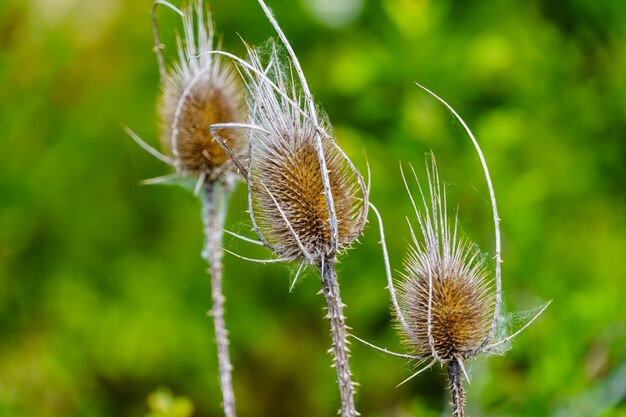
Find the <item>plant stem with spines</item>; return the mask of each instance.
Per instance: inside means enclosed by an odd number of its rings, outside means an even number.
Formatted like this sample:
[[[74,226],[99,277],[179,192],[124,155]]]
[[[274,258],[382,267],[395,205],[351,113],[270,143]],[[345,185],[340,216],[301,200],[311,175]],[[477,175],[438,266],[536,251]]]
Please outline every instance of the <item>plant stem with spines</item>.
[[[464,417],[464,405],[465,397],[462,380],[461,366],[457,359],[455,358],[448,363],[448,374],[452,399],[453,417]]]
[[[359,415],[355,408],[354,397],[354,385],[349,363],[349,351],[347,337],[347,328],[343,311],[344,305],[341,300],[337,275],[334,266],[334,259],[324,259],[320,267],[320,272],[322,280],[322,292],[326,300],[328,313],[327,317],[330,323],[332,340],[332,350],[341,400],[341,417],[355,417]]]
[[[206,241],[205,256],[209,264],[211,280],[212,307],[210,311],[214,324],[219,370],[219,380],[222,393],[224,417],[235,417],[235,398],[232,383],[232,366],[229,353],[229,341],[224,316],[224,306],[225,300],[222,288],[222,260],[223,256],[222,241],[227,195],[226,184],[206,182],[204,186],[205,195],[204,204],[204,217]]]

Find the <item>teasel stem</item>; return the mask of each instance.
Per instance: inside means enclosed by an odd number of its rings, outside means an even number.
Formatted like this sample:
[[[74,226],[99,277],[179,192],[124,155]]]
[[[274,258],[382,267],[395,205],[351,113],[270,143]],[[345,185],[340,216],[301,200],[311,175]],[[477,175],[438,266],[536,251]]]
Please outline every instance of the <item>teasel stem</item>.
[[[457,358],[453,358],[448,364],[448,374],[452,399],[453,417],[465,417],[464,406],[465,398],[463,386],[463,378],[461,366]]]
[[[332,351],[334,363],[333,365],[336,369],[337,377],[341,400],[341,408],[340,413],[342,417],[354,417],[359,415],[355,408],[354,395],[354,385],[349,363],[349,352],[347,336],[348,334],[343,311],[344,305],[341,299],[337,277],[334,265],[334,259],[323,258],[319,267],[322,280],[322,292],[326,300],[327,306],[327,317],[330,323],[332,340]]]
[[[208,314],[213,318],[219,370],[219,381],[223,400],[222,404],[225,417],[235,417],[235,398],[232,383],[232,366],[229,353],[229,341],[224,316],[224,310],[225,298],[223,294],[222,275],[222,260],[223,256],[222,241],[227,199],[229,190],[227,189],[228,185],[222,182],[210,182],[206,181],[203,186],[205,191],[204,206],[204,215],[206,242],[205,256],[209,264],[209,270],[211,278],[212,307]]]

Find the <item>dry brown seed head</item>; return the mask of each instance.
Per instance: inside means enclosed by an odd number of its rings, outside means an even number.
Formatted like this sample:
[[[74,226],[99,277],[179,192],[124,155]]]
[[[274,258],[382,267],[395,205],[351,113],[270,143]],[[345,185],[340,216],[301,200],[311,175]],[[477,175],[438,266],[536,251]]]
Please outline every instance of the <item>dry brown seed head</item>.
[[[405,265],[405,280],[400,288],[400,302],[405,306],[406,318],[411,334],[405,337],[406,342],[417,352],[431,354],[433,350],[441,361],[445,363],[456,357],[465,358],[472,357],[474,352],[488,335],[493,311],[493,295],[486,282],[486,274],[483,266],[479,265],[472,269],[468,269],[459,264],[443,262],[431,266],[430,274],[422,268],[417,253],[412,253]],[[430,318],[431,338],[428,332]],[[431,347],[431,341],[435,348]]]
[[[253,157],[252,184],[255,204],[254,209],[262,231],[270,243],[276,248],[278,256],[288,259],[297,259],[302,257],[301,249],[282,215],[284,215],[303,246],[313,259],[320,259],[331,250],[331,241],[327,202],[325,198],[319,160],[314,144],[313,129],[310,128],[296,132],[281,143],[273,141],[262,146],[253,146]],[[356,184],[349,179],[346,167],[337,152],[327,143],[324,149],[329,169],[329,176],[338,222],[339,247],[344,248],[352,243],[360,233],[358,217],[360,207],[358,201]],[[282,213],[277,209],[277,205],[281,207]]]
[[[399,289],[398,300],[408,328],[404,335],[406,343],[418,353],[428,355],[442,363],[447,363],[453,359],[466,359],[475,356],[477,350],[488,336],[494,309],[495,295],[488,280],[485,264],[476,245],[457,237],[457,221],[451,229],[445,205],[445,189],[442,194],[434,156],[428,176],[430,200],[428,204],[420,187],[425,207],[417,213],[423,241],[419,242],[413,232],[414,241],[404,265],[404,277]]]
[[[161,139],[164,148],[174,156],[176,166],[182,173],[195,176],[204,175],[209,180],[215,180],[223,170],[223,166],[230,159],[212,136],[209,129],[211,124],[232,122],[241,123],[245,122],[245,102],[242,87],[231,66],[221,62],[217,56],[209,54],[201,55],[213,49],[213,34],[209,19],[205,20],[201,0],[186,10],[184,21],[184,40],[178,40],[179,60],[162,82],[162,94],[158,107],[158,113],[160,117]],[[223,140],[236,154],[244,149],[246,142],[246,133],[238,129],[223,129],[218,132]]]
[[[263,128],[267,133],[256,131],[251,133],[251,157],[250,187],[253,197],[253,209],[260,231],[279,257],[283,259],[305,259],[315,263],[333,252],[328,208],[319,156],[316,146],[316,135],[320,135],[325,159],[338,227],[338,242],[339,250],[347,248],[361,233],[363,226],[360,216],[363,209],[363,199],[358,194],[358,182],[347,162],[328,137],[321,134],[331,130],[326,120],[312,120],[305,115],[297,91],[297,86],[290,73],[290,67],[281,67],[279,53],[273,48],[270,60],[273,64],[268,67],[262,65],[258,56],[254,51],[250,51],[250,63],[266,74],[267,78],[253,77],[248,85],[250,92],[253,124]],[[281,89],[282,95],[277,93],[267,80],[271,80]]]

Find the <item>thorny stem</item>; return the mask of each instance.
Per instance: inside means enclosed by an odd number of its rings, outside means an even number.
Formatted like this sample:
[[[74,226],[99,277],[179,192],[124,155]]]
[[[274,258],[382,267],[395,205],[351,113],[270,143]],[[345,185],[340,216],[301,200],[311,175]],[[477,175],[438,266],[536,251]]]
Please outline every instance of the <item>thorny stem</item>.
[[[204,215],[206,242],[205,256],[209,264],[209,269],[211,277],[212,308],[209,313],[213,317],[219,369],[219,379],[223,400],[223,408],[225,417],[235,417],[235,399],[232,384],[232,367],[228,347],[229,343],[224,316],[224,306],[225,300],[222,290],[222,261],[223,253],[222,246],[223,228],[225,215],[226,197],[225,184],[209,182],[205,182],[204,187],[205,191],[204,210]]]
[[[326,300],[328,313],[327,317],[330,323],[332,339],[332,351],[334,359],[334,367],[336,368],[341,400],[341,406],[340,413],[342,417],[355,417],[359,415],[355,409],[354,396],[354,385],[349,364],[349,351],[347,337],[347,328],[343,311],[344,305],[341,300],[337,275],[334,266],[334,259],[327,258],[322,260],[321,264],[319,267],[322,280],[322,292]]]
[[[452,399],[453,417],[464,417],[464,403],[465,399],[463,385],[460,362],[455,358],[448,363],[448,374]]]

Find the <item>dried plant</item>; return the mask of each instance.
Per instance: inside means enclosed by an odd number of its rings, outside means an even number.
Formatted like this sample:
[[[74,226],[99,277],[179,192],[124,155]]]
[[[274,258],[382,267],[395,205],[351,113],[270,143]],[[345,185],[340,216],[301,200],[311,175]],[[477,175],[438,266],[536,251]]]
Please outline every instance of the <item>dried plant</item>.
[[[463,374],[469,380],[464,363],[481,354],[504,353],[510,341],[534,321],[547,307],[549,303],[541,307],[536,315],[515,333],[495,342],[495,338],[502,332],[503,322],[501,315],[501,256],[499,222],[495,196],[488,169],[480,147],[464,121],[446,102],[424,87],[420,86],[446,106],[463,126],[473,143],[483,166],[492,204],[496,246],[495,278],[490,279],[486,264],[476,244],[458,234],[458,216],[451,226],[448,214],[445,188],[441,186],[434,156],[430,156],[431,162],[427,170],[428,193],[425,193],[412,167],[413,175],[418,186],[422,208],[418,207],[403,173],[403,178],[418,221],[420,234],[416,234],[409,220],[412,242],[405,263],[397,297],[389,263],[380,213],[374,208],[380,224],[381,237],[389,290],[393,307],[403,338],[411,354],[399,354],[365,343],[389,354],[428,363],[401,383],[408,381],[436,364],[447,367],[452,399],[453,415],[457,417],[464,417],[464,401]]]
[[[288,58],[284,63],[281,49],[271,41],[266,51],[249,47],[247,61],[213,47],[213,30],[200,0],[195,0],[184,13],[164,0],[156,0],[153,5],[153,27],[156,51],[162,83],[162,96],[158,107],[161,126],[161,140],[167,156],[153,149],[129,129],[128,133],[147,151],[175,168],[176,174],[149,181],[162,182],[177,177],[197,177],[195,192],[204,191],[204,214],[207,243],[204,253],[210,265],[214,322],[225,417],[235,417],[234,399],[222,291],[222,239],[226,200],[237,170],[247,180],[249,213],[258,241],[230,233],[244,240],[270,248],[276,258],[267,260],[245,259],[263,263],[296,261],[301,263],[293,283],[305,266],[313,265],[319,270],[331,328],[333,365],[336,369],[343,417],[355,417],[354,386],[350,369],[347,330],[335,267],[338,255],[347,250],[363,231],[370,206],[378,217],[389,292],[403,338],[410,352],[406,354],[394,353],[363,342],[387,353],[427,364],[403,382],[408,381],[438,363],[447,367],[454,415],[464,417],[463,375],[468,378],[464,363],[480,354],[504,353],[510,341],[534,321],[547,307],[548,303],[518,331],[495,342],[502,329],[501,306],[502,301],[500,232],[495,196],[486,162],[479,145],[465,123],[447,103],[424,87],[419,86],[444,104],[464,127],[475,147],[483,167],[492,203],[495,232],[495,275],[491,279],[485,262],[476,245],[458,234],[458,217],[451,226],[447,211],[446,193],[440,182],[434,156],[427,165],[428,188],[425,193],[411,166],[423,205],[419,208],[402,173],[419,225],[419,235],[410,225],[412,238],[397,296],[387,253],[381,216],[368,199],[368,187],[354,165],[333,139],[329,122],[316,105],[297,57],[273,15],[263,0],[258,1],[281,41]],[[157,24],[156,8],[163,5],[183,16],[184,37],[177,40],[179,60],[169,72],[165,67]],[[233,59],[245,81],[246,99],[231,67],[221,62],[222,57]]]
[[[235,417],[235,400],[232,384],[232,369],[228,348],[229,343],[224,317],[224,298],[222,290],[222,235],[227,199],[235,179],[234,166],[229,156],[211,134],[209,126],[216,123],[234,123],[246,121],[245,99],[241,84],[232,66],[221,61],[219,56],[205,53],[214,49],[214,33],[209,13],[205,11],[202,0],[194,0],[183,12],[165,0],[156,0],[152,7],[155,48],[161,77],[161,96],[158,106],[162,145],[167,156],[158,152],[143,141],[132,130],[126,129],[130,136],[153,155],[175,168],[176,174],[145,181],[149,183],[165,182],[177,177],[188,177],[197,178],[194,194],[203,193],[206,246],[203,254],[209,263],[211,276],[212,306],[210,313],[214,322],[219,368],[219,379],[222,392],[225,417]],[[156,12],[159,5],[165,6],[182,16],[183,37],[177,37],[178,59],[169,71],[165,65],[159,35]],[[226,133],[221,139],[233,151],[240,152],[246,149],[247,138],[244,132],[234,130]]]
[[[337,255],[349,247],[361,233],[366,222],[368,208],[366,187],[362,177],[332,137],[329,124],[315,104],[295,53],[272,14],[263,1],[258,0],[267,17],[277,32],[289,58],[285,65],[278,47],[271,42],[267,62],[263,62],[260,51],[248,47],[249,59],[245,61],[233,55],[223,53],[236,61],[246,81],[248,91],[250,119],[248,124],[226,123],[213,125],[212,130],[216,133],[229,129],[247,129],[250,133],[247,167],[235,162],[248,179],[249,208],[252,224],[262,244],[271,249],[276,258],[265,262],[301,261],[300,271],[309,264],[318,268],[322,281],[322,292],[326,299],[332,338],[334,359],[341,399],[341,416],[352,417],[357,415],[354,402],[354,386],[350,369],[347,330],[335,267]],[[224,149],[235,156],[235,152],[223,141]]]
[[[415,208],[421,234],[420,239],[411,227],[412,242],[404,267],[403,279],[400,284],[398,298],[399,309],[398,318],[405,341],[414,355],[421,355],[432,364],[439,363],[447,366],[455,416],[462,416],[464,399],[461,375],[465,361],[473,358],[489,333],[494,306],[495,293],[487,278],[487,270],[477,246],[458,234],[458,217],[451,228],[447,214],[445,189],[441,188],[435,158],[431,156],[431,168],[427,169],[429,202],[418,182],[423,205],[422,209]]]
[[[215,123],[242,122],[246,116],[245,102],[241,84],[232,67],[215,56],[204,53],[213,50],[214,35],[210,17],[205,18],[202,0],[195,0],[195,6],[190,6],[183,17],[184,39],[177,38],[179,60],[174,65],[172,71],[168,72],[161,67],[162,81],[162,94],[158,109],[162,134],[161,139],[164,148],[174,156],[174,165],[181,174],[196,176],[203,182],[213,182],[219,179],[227,168],[232,167],[229,158],[218,142],[213,139],[208,127]],[[222,140],[232,149],[238,152],[244,149],[247,142],[245,134],[237,130],[231,130],[222,135]],[[156,46],[157,56],[162,60],[160,47]],[[155,28],[155,43],[159,43],[158,32]]]
[[[259,231],[278,257],[285,260],[304,260],[313,264],[324,258],[333,259],[336,253],[349,246],[360,234],[363,227],[363,200],[358,197],[358,182],[343,156],[328,138],[319,138],[318,125],[325,132],[330,131],[326,120],[315,122],[301,114],[283,98],[277,95],[263,79],[255,79],[249,86],[254,103],[252,117],[253,124],[264,128],[267,132],[254,132],[251,141],[250,187],[253,198],[253,211]],[[268,72],[269,78],[276,79],[284,92],[286,86],[295,84],[279,65],[275,65]],[[329,214],[329,205],[324,195],[327,181],[334,208],[333,213]],[[318,153],[318,138],[321,142],[321,152],[324,156],[326,174],[322,170]],[[257,54],[251,50],[250,59],[253,65],[258,67],[262,64]],[[273,62],[280,58],[277,49],[273,47],[271,55]],[[333,226],[329,220],[330,215],[334,218],[336,230],[330,230]]]
[[[341,416],[355,416],[354,387],[351,378],[345,321],[337,277],[334,266],[337,254],[351,245],[360,234],[364,225],[364,199],[358,196],[358,173],[352,170],[331,139],[318,133],[330,130],[326,123],[300,114],[262,79],[257,78],[250,86],[254,100],[253,123],[264,128],[267,132],[254,132],[251,141],[249,185],[253,206],[250,212],[255,219],[258,233],[279,259],[315,265],[319,269],[322,279],[322,291],[326,299],[333,341],[334,365],[337,371],[342,403]],[[292,80],[277,64],[268,73],[285,93]],[[260,69],[258,59],[253,52],[250,61]],[[279,58],[275,48],[271,55],[275,62]],[[292,93],[292,99],[296,100],[296,95]]]

